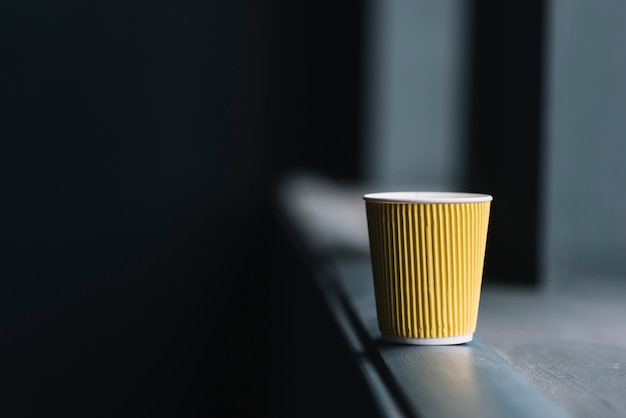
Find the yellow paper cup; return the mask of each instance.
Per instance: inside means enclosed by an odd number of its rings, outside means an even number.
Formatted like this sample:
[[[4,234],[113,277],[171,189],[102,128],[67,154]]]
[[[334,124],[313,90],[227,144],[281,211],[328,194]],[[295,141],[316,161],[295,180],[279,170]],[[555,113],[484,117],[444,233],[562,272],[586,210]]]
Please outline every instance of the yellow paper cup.
[[[485,194],[441,192],[388,192],[367,194],[363,196],[366,206],[378,325],[384,339],[393,342],[422,345],[439,345],[458,344],[471,341],[476,330],[491,201],[493,197]]]

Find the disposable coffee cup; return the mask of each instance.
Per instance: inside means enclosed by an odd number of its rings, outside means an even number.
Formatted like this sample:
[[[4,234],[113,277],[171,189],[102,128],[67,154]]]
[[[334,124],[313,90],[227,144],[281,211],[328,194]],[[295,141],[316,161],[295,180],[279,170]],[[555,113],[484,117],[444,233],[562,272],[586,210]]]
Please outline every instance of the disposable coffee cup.
[[[378,323],[383,339],[393,342],[420,345],[445,345],[466,343],[472,340],[477,322],[490,211],[492,196],[486,194],[445,192],[383,192],[363,195],[366,208],[370,249]]]

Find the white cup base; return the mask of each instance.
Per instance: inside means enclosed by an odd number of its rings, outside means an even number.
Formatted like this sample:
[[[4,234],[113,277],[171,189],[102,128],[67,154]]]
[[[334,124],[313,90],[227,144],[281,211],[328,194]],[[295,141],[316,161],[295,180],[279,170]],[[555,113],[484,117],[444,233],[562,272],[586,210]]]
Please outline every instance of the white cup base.
[[[388,335],[384,334],[382,336],[383,339],[390,342],[414,345],[452,345],[465,343],[473,340],[473,333],[464,335],[450,337],[432,338],[418,338],[404,337],[392,335]]]

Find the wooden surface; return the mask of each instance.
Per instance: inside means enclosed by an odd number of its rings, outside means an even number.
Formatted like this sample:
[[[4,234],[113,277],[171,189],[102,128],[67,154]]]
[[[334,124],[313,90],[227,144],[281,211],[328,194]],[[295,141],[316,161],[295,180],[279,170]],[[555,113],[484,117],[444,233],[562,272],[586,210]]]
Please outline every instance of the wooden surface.
[[[552,399],[576,417],[625,417],[626,412],[626,287],[622,281],[591,280],[586,283],[572,282],[566,287],[535,292],[512,289],[484,288],[482,298],[478,326],[479,334],[517,368],[532,382]]]
[[[371,274],[368,260],[341,257],[334,260],[327,269],[327,273],[333,273],[326,286],[333,287],[352,322],[346,327],[361,338],[361,357],[369,359],[364,375],[376,374],[378,380],[383,382],[394,403],[394,414],[427,417],[568,417],[567,413],[550,400],[505,359],[478,336],[471,343],[452,346],[413,346],[388,343],[381,340],[377,325]],[[373,392],[381,390],[375,385]]]

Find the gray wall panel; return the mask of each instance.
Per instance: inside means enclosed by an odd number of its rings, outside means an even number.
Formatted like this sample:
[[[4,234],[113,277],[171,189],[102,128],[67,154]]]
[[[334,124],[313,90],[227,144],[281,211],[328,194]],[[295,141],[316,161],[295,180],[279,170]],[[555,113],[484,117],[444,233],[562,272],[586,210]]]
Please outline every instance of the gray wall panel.
[[[606,1],[597,2],[561,0],[551,2],[549,11],[546,138],[547,154],[545,171],[547,175],[545,224],[545,273],[550,281],[596,276],[626,276],[626,27],[626,2]]]

